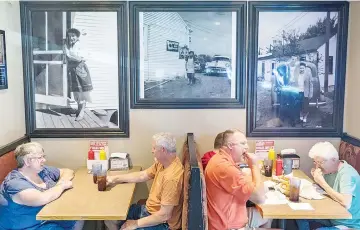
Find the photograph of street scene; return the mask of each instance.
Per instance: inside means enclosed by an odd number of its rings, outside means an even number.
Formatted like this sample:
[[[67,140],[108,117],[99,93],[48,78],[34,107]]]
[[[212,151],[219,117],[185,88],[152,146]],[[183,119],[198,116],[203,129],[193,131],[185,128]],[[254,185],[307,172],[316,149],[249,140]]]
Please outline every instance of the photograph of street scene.
[[[140,82],[140,98],[153,99],[166,99],[209,98],[235,98],[236,71],[236,12],[140,12],[139,16]]]
[[[338,20],[338,13],[332,12],[259,12],[257,77],[257,91],[256,128],[280,127],[313,128],[332,128],[333,116],[334,91],[336,82],[336,59]]]

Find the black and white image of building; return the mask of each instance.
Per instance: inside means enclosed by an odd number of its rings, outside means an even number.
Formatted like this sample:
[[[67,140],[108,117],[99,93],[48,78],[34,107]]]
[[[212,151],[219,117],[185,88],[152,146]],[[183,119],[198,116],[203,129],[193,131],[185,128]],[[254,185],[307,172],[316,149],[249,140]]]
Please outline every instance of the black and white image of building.
[[[6,31],[0,30],[0,90],[9,88],[8,87],[7,76],[7,71],[6,54],[6,49],[5,32]]]
[[[117,12],[91,12],[81,11],[77,12],[47,11],[38,11],[31,14],[32,24],[32,38],[33,72],[36,124],[36,128],[119,128],[119,88],[118,43],[123,41],[118,41],[117,26]]]
[[[256,127],[261,128],[287,127],[310,128],[328,128],[333,126],[333,121],[336,75],[336,52],[337,46],[338,12],[304,12],[259,12],[258,47],[257,77]]]
[[[5,42],[4,35],[2,34],[0,34],[0,65],[4,65],[5,63],[5,51],[4,46],[5,48]]]
[[[140,12],[139,16],[140,84],[140,98],[149,99],[224,98],[235,98],[236,77],[236,24],[237,12],[182,12]]]

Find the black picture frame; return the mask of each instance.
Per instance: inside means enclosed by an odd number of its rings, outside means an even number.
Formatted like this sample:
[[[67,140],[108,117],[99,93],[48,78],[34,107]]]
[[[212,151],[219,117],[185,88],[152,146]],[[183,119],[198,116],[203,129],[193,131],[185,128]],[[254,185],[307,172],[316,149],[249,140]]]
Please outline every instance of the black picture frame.
[[[129,2],[129,9],[130,21],[129,25],[130,39],[130,85],[131,89],[130,98],[132,109],[187,109],[222,108],[226,109],[237,108],[245,108],[245,94],[246,86],[245,82],[246,66],[246,61],[245,57],[246,49],[246,40],[247,2],[218,2],[199,1],[183,2],[171,1],[140,2]],[[235,95],[230,98],[144,98],[140,98],[141,83],[139,77],[140,73],[139,26],[139,12],[237,12],[236,43],[236,63],[235,61],[236,72]],[[182,59],[181,56],[179,52],[179,59]]]
[[[6,50],[6,39],[5,32],[4,30],[0,30],[0,90],[8,89],[7,69],[7,65]]]
[[[248,56],[248,82],[247,115],[247,136],[252,137],[341,137],[343,129],[343,118],[344,102],[345,80],[347,49],[348,23],[349,11],[349,3],[344,1],[338,2],[332,2],[328,1],[320,2],[285,2],[281,1],[257,2],[249,2],[249,34],[248,45],[249,49]],[[280,127],[275,125],[274,127],[256,127],[257,115],[257,103],[266,103],[257,101],[258,83],[258,57],[260,53],[258,44],[259,38],[259,14],[262,12],[285,12],[337,12],[337,36],[336,47],[335,51],[336,55],[335,72],[336,76],[334,85],[333,107],[332,120],[329,121],[331,127],[290,127]]]
[[[125,138],[129,137],[129,116],[128,93],[127,67],[128,47],[128,31],[127,8],[127,3],[119,1],[78,1],[74,2],[54,1],[20,1],[21,19],[21,26],[23,55],[24,85],[26,120],[26,133],[32,138],[110,138]],[[113,51],[117,57],[117,61],[114,62],[117,67],[112,74],[117,79],[116,83],[118,90],[117,102],[111,101],[116,104],[114,106],[116,112],[111,115],[116,118],[115,126],[107,126],[109,120],[113,118],[109,118],[104,122],[105,126],[100,126],[99,122],[91,125],[88,121],[88,127],[83,126],[77,127],[72,123],[74,127],[68,128],[46,128],[37,128],[36,123],[36,114],[35,91],[33,59],[32,38],[32,14],[36,12],[48,12],[54,14],[54,12],[61,12],[66,14],[63,18],[62,27],[68,29],[72,26],[73,20],[71,13],[84,12],[92,13],[95,12],[107,12],[116,14],[116,16],[112,16],[113,27],[118,29],[116,31],[112,30],[113,35],[112,39],[116,41],[118,49]],[[87,114],[91,119],[93,114]]]

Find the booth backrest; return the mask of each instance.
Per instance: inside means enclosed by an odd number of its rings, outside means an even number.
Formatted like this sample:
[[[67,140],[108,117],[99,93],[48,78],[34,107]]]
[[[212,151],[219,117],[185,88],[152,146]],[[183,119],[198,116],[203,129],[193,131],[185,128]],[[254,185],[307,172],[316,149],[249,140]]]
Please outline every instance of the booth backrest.
[[[182,220],[182,230],[188,230],[188,221],[189,193],[190,178],[191,174],[190,161],[189,150],[188,145],[186,140],[183,145],[182,153],[181,155],[182,163],[184,167],[184,172],[183,191],[183,201]]]
[[[201,160],[197,146],[195,142],[193,133],[188,133],[186,141],[183,148],[183,162],[185,170],[184,181],[184,194],[183,217],[182,230],[190,230],[194,229],[203,230],[208,230],[207,222],[207,206],[206,191],[205,180],[202,167]]]
[[[339,149],[339,159],[344,160],[355,168],[359,173],[360,175],[360,140],[344,133],[342,138],[341,141]]]
[[[0,184],[1,184],[8,173],[17,167],[17,164],[14,155],[14,151],[17,146],[23,143],[29,142],[29,138],[27,137],[23,137],[7,145],[0,147]]]

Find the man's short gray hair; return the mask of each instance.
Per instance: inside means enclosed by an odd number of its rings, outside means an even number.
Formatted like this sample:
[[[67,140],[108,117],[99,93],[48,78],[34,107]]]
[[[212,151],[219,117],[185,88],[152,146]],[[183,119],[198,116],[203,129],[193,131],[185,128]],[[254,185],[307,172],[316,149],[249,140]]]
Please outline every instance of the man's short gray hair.
[[[35,142],[31,142],[23,144],[22,144],[18,146],[17,147],[14,152],[16,161],[17,161],[17,166],[18,168],[22,168],[23,167],[25,163],[24,161],[24,157],[29,154],[36,154],[43,153],[43,148],[39,143]]]
[[[310,149],[309,153],[309,157],[311,158],[320,157],[327,160],[335,158],[335,159],[339,159],[339,155],[337,149],[329,142],[318,142]]]
[[[224,146],[228,145],[229,143],[230,138],[236,133],[240,133],[244,135],[245,137],[245,134],[241,131],[238,129],[227,129],[229,130],[225,130],[222,134],[222,143],[221,147]]]
[[[160,146],[164,148],[170,153],[176,153],[176,141],[175,137],[171,134],[169,133],[163,132],[161,133],[155,134],[153,137],[154,142],[155,140],[155,145],[158,146]]]

